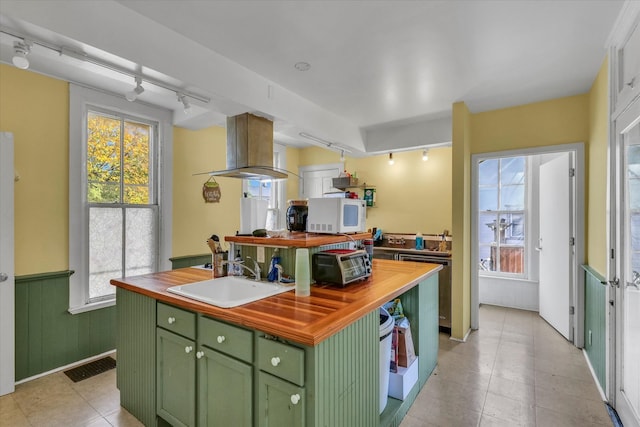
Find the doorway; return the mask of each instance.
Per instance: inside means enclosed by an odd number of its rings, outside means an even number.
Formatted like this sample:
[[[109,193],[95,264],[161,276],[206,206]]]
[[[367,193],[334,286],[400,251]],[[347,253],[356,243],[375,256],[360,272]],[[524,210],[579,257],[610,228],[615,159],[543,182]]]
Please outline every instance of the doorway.
[[[334,163],[330,164],[303,166],[299,167],[299,173],[301,181],[299,188],[299,197],[303,199],[323,197],[323,194],[329,192],[336,192],[340,190],[333,187],[333,178],[337,178],[344,169],[344,163]]]
[[[472,156],[471,274],[471,329],[479,329],[479,305],[483,303],[520,308],[539,312],[544,319],[569,340],[579,347],[583,345],[583,300],[582,277],[578,272],[584,258],[584,149],[583,143],[577,143],[518,150],[478,154]],[[482,165],[491,160],[498,160],[497,177],[492,177],[495,189],[491,191],[491,185],[481,174]],[[508,159],[523,159],[524,171],[517,175],[517,162]],[[496,196],[496,207],[487,204],[487,193],[490,199]],[[504,199],[499,198],[500,188],[503,184]],[[567,283],[559,290],[557,283]],[[523,188],[517,188],[527,180]]]

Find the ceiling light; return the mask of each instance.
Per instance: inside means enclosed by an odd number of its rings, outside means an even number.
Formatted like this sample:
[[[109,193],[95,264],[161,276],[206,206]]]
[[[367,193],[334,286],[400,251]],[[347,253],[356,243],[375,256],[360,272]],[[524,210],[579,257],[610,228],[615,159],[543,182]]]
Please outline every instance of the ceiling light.
[[[23,69],[27,69],[29,66],[29,61],[26,57],[30,52],[31,47],[31,43],[25,40],[21,41],[14,41],[14,55],[12,59],[13,64],[18,68]]]
[[[343,162],[344,162],[345,158],[344,150],[341,150],[340,161]]]
[[[388,161],[389,165],[393,165],[394,163],[394,161],[392,153],[390,151],[389,155],[389,159]]]
[[[177,93],[177,95],[178,101],[182,103],[183,105],[185,115],[186,114],[188,114],[190,110],[191,107],[186,95],[185,95],[181,93]]]
[[[428,159],[428,150],[426,149],[423,150],[422,159],[423,161],[427,161]]]
[[[305,62],[298,62],[294,64],[294,66],[295,68],[300,71],[308,71],[311,67],[311,65],[309,63]]]
[[[135,78],[136,86],[135,88],[125,94],[125,98],[129,101],[131,102],[135,101],[140,94],[144,92],[144,88],[141,86],[142,80],[141,76],[136,76]]]

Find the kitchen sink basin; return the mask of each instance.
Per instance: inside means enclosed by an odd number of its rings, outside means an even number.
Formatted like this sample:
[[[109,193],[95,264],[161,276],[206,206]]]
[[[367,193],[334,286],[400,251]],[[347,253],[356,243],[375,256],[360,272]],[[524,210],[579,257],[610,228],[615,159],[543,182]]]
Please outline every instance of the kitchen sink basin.
[[[292,290],[294,288],[268,282],[261,282],[241,277],[229,276],[213,279],[170,287],[166,291],[222,308],[228,308],[235,307]]]

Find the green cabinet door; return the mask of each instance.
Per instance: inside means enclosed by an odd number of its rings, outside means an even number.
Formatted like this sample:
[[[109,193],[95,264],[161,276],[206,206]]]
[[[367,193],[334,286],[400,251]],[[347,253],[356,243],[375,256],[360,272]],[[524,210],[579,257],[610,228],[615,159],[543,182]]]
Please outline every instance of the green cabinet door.
[[[213,427],[217,426],[226,427],[232,426],[236,427],[251,427],[253,418],[253,385],[252,366],[215,351],[202,347],[197,352],[198,364],[198,375],[199,427]]]
[[[259,387],[260,391],[259,396],[257,420],[259,426],[268,427],[303,427],[305,424],[305,407],[306,403],[305,394],[305,389],[283,380],[263,372],[259,372]]]
[[[195,346],[194,342],[160,328],[156,329],[157,348],[157,365],[156,369],[157,381],[157,414],[174,426],[195,426],[196,404],[196,367]]]

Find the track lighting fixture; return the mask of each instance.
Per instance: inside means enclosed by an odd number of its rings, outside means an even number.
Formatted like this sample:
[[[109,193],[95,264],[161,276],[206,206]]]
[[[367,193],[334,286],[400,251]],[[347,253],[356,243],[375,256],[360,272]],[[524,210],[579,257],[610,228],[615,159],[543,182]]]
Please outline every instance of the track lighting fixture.
[[[389,154],[389,159],[388,161],[389,165],[393,165],[394,163],[393,155],[391,151]]]
[[[427,161],[428,159],[428,149],[424,149],[423,151],[422,158],[423,161]]]
[[[341,150],[340,161],[343,162],[344,162],[345,158],[344,150]]]
[[[125,94],[126,99],[131,102],[135,101],[139,95],[143,93],[144,89],[141,84],[142,84],[142,79],[139,75],[135,77],[136,86],[135,88]]]
[[[13,64],[18,68],[23,69],[27,69],[29,66],[29,61],[26,56],[30,53],[31,47],[32,44],[25,39],[21,41],[14,41],[14,55],[12,59]]]
[[[182,103],[184,108],[184,113],[187,114],[189,113],[191,107],[189,102],[185,95],[181,93],[177,93],[177,95],[178,101]]]

